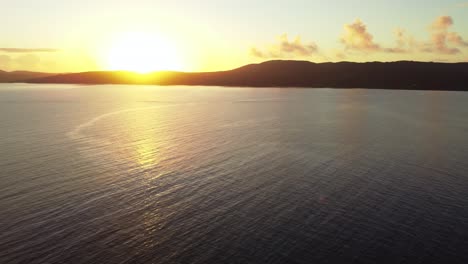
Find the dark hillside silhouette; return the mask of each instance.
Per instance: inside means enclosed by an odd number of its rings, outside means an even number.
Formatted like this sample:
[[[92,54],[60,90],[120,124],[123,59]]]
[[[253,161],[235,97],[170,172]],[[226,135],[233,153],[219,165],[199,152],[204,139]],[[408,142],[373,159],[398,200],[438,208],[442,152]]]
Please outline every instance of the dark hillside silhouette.
[[[39,78],[53,75],[55,74],[37,72],[21,71],[15,71],[11,72],[3,71],[0,70],[0,82],[18,82],[26,80],[33,78]]]
[[[306,61],[269,61],[264,63],[247,65],[230,71],[195,73],[173,72],[157,72],[143,75],[129,72],[90,72],[58,75],[41,78],[34,78],[26,81],[33,83],[64,83],[87,84],[139,84],[229,86],[269,87],[350,88],[401,89],[426,90],[468,90],[468,63],[442,63],[401,61],[397,62],[379,62],[357,63],[350,62],[328,63],[314,63]]]

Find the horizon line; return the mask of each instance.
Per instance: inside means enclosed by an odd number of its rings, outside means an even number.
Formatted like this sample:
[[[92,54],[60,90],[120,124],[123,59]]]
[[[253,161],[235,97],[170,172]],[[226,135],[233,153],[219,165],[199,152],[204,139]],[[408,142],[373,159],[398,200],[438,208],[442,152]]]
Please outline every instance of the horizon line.
[[[347,60],[339,61],[317,62],[306,60],[282,59],[274,59],[270,60],[266,60],[261,62],[245,64],[237,67],[225,70],[209,71],[183,71],[167,69],[156,70],[142,73],[142,72],[127,70],[87,70],[83,71],[63,72],[50,72],[42,71],[24,70],[20,70],[8,71],[0,69],[0,72],[11,73],[22,73],[20,72],[34,73],[55,74],[59,75],[66,74],[89,73],[119,73],[117,72],[126,73],[131,73],[141,75],[146,75],[158,73],[206,73],[225,72],[234,70],[242,68],[247,66],[254,65],[258,65],[270,62],[307,62],[313,64],[328,64],[351,63],[356,64],[379,63],[399,63],[403,62],[418,63],[426,63],[449,64],[459,64],[468,63],[468,61],[451,62],[443,61],[429,61],[407,60],[381,61],[364,61],[360,62],[354,61],[345,61]]]

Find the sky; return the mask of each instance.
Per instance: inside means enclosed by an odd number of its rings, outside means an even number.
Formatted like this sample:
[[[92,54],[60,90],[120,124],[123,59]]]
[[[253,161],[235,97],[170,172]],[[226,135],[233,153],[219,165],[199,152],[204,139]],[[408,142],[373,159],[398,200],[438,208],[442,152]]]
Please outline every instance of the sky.
[[[340,61],[385,61],[408,60],[453,62],[468,61],[468,0],[414,0],[410,1],[394,0],[329,0],[325,1],[303,0],[196,0],[163,0],[43,0],[39,1],[23,0],[0,0],[1,23],[0,32],[0,69],[9,71],[22,70],[53,72],[69,72],[122,69],[204,71],[227,70],[247,64],[274,59],[286,59],[307,60],[315,62]]]

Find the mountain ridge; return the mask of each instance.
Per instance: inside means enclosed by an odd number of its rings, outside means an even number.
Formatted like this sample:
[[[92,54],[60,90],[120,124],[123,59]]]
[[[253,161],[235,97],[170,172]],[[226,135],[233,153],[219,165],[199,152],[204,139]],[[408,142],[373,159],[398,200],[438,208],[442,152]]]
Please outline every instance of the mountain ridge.
[[[317,63],[306,61],[284,60],[274,60],[255,64],[249,64],[232,70],[213,72],[185,72],[167,71],[155,72],[147,74],[140,74],[124,71],[97,71],[78,73],[60,74],[22,80],[29,83],[55,83],[78,84],[138,84],[161,85],[189,85],[212,86],[265,87],[293,87],[316,88],[355,88],[388,89],[435,90],[455,90],[464,91],[468,90],[468,63],[448,63],[407,61],[385,62],[335,62]]]
[[[20,82],[29,79],[36,78],[40,78],[54,75],[56,74],[50,73],[37,72],[29,71],[8,71],[0,70],[0,82]]]

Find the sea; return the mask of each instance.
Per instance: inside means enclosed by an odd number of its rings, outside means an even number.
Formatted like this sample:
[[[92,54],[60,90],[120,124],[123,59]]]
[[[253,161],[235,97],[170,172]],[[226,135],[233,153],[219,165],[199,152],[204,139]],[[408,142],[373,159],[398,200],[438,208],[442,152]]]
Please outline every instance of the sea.
[[[70,263],[333,263],[468,263],[468,92],[335,89],[263,88],[105,85],[0,84],[0,264]]]

